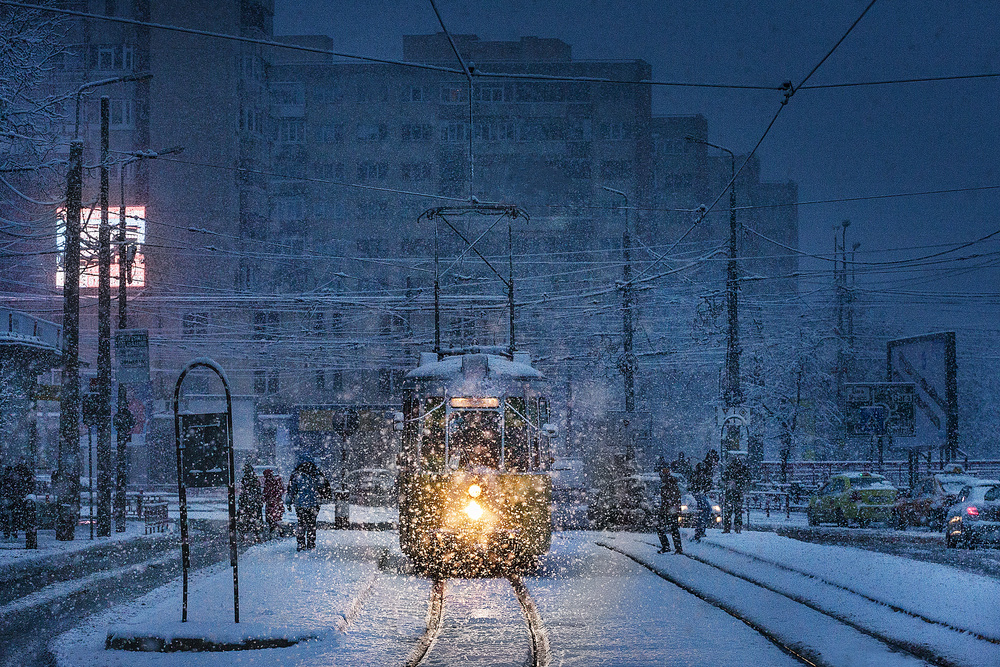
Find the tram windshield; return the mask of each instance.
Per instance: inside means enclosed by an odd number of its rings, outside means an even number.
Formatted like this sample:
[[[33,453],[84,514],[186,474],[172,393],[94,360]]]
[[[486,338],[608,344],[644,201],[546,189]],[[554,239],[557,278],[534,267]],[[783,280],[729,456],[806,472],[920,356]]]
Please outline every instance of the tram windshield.
[[[500,413],[493,411],[469,410],[456,410],[451,413],[449,419],[449,463],[457,467],[472,468],[483,467],[498,468],[501,456],[501,424]]]

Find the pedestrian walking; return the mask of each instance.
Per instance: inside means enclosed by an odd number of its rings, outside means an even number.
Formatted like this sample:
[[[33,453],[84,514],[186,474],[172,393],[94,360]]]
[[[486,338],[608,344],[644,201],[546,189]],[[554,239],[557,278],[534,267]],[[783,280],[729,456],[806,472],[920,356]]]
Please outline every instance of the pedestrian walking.
[[[681,494],[678,480],[665,464],[660,470],[660,504],[657,531],[661,546],[659,553],[665,553],[671,550],[667,535],[668,530],[672,538],[675,554],[683,553],[679,526]]]
[[[265,517],[269,535],[273,535],[279,531],[282,522],[284,506],[282,501],[284,489],[281,478],[270,469],[266,469],[263,473],[263,492],[265,508]]]
[[[237,515],[237,531],[252,541],[259,541],[263,526],[263,495],[260,482],[251,464],[247,462],[244,467],[244,471],[241,480],[241,490]]]
[[[286,501],[290,510],[294,504],[297,519],[296,534],[297,550],[314,549],[316,540],[316,521],[320,506],[320,500],[329,494],[330,485],[325,476],[311,458],[302,458],[289,478]]]
[[[750,480],[749,471],[741,455],[734,454],[723,473],[722,478],[725,494],[723,520],[723,533],[729,533],[732,526],[736,533],[740,533],[742,529],[742,509],[744,501],[744,494],[748,488]]]

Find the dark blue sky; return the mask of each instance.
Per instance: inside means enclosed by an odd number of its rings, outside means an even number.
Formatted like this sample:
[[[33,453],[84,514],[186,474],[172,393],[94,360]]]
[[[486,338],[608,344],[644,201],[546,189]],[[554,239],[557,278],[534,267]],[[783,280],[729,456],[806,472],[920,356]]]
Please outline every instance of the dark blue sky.
[[[576,2],[517,0],[439,0],[438,6],[451,32],[476,34],[483,39],[515,39],[524,35],[557,37],[571,44],[576,59],[643,59],[651,63],[655,80],[776,85],[788,79],[797,85],[862,12],[868,0],[740,2],[637,0],[583,0]],[[760,148],[765,179],[798,181],[802,201],[1000,184],[996,166],[1000,157],[1000,78],[974,80],[798,91]],[[1000,7],[994,2],[950,2],[943,0],[880,0],[809,82],[813,84],[1000,72]],[[848,242],[861,241],[858,260],[875,261],[924,255],[935,249],[890,250],[971,240],[1000,228],[1000,190],[972,193],[800,206],[801,249],[828,255],[832,249],[832,226],[851,218]],[[321,33],[333,36],[337,51],[399,59],[402,35],[440,30],[429,2],[422,0],[321,1],[316,0],[277,0],[275,30],[279,34]],[[710,140],[740,153],[752,149],[780,104],[781,93],[656,88],[653,96],[655,114],[703,113],[709,120]],[[904,287],[926,291],[993,292],[998,272],[986,268],[947,278],[937,264],[913,273],[860,268],[861,282],[874,290],[872,299],[903,303],[907,298],[886,293]],[[1000,251],[1000,239],[955,254]],[[806,259],[803,269],[826,267]],[[950,300],[961,314],[964,300]],[[979,258],[962,266],[990,261]]]

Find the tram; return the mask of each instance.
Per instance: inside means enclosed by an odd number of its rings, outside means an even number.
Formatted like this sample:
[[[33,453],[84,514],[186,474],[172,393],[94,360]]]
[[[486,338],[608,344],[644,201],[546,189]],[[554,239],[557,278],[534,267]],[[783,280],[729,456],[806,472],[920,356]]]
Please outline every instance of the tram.
[[[543,393],[545,376],[531,365],[528,354],[499,347],[470,347],[421,355],[420,365],[406,375],[403,386],[404,400],[401,427],[399,530],[401,547],[419,572],[431,576],[503,576],[533,569],[538,557],[548,551],[551,539],[551,488],[549,440],[556,430],[548,423],[548,402]]]

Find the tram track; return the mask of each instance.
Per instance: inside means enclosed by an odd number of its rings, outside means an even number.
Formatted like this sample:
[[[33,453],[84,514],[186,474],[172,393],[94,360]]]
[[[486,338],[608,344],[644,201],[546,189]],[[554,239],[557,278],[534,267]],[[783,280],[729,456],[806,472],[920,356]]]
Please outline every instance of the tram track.
[[[519,576],[511,575],[507,579],[511,586],[526,624],[530,646],[529,654],[523,662],[518,662],[518,667],[550,667],[551,657],[548,637],[540,614],[527,588]],[[426,628],[404,664],[408,667],[417,667],[428,664],[432,659],[434,647],[438,642],[445,628],[447,583],[447,579],[435,579],[432,585],[428,604]]]
[[[715,562],[708,558],[691,553],[688,549],[683,555],[692,560],[780,596],[825,616],[898,652],[904,653],[938,667],[958,667],[962,664],[934,649],[926,642],[917,643],[904,640],[858,622],[845,614],[819,604],[813,600],[764,581],[762,577],[751,576]],[[865,601],[904,615],[916,622],[992,644],[998,643],[995,638],[933,619],[890,603],[873,598],[848,587],[837,584],[798,569],[719,544],[707,543],[711,547],[717,548],[774,568],[812,579]],[[739,614],[735,614],[719,601],[702,595],[632,554],[607,544],[601,545],[624,555],[661,577],[746,622]],[[807,664],[824,664],[816,659],[797,655],[796,650],[789,654]],[[780,648],[788,643],[765,633],[761,633]],[[641,543],[658,548],[656,543],[641,541]]]
[[[798,646],[794,646],[760,624],[749,618],[734,607],[685,583],[681,580],[655,568],[638,557],[614,545],[603,542],[597,542],[598,545],[620,554],[626,557],[645,568],[654,574],[690,594],[737,619],[758,633],[784,653],[802,664],[812,667],[829,667],[827,663],[816,656],[809,655]]]

